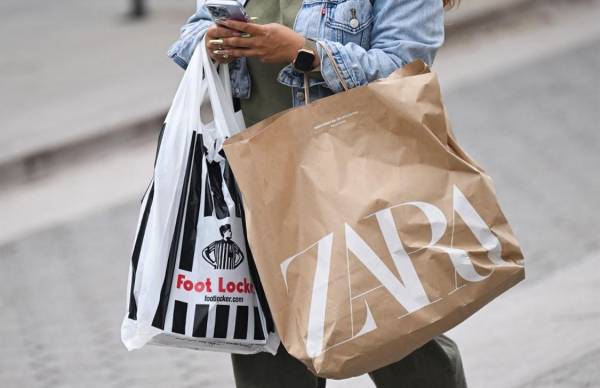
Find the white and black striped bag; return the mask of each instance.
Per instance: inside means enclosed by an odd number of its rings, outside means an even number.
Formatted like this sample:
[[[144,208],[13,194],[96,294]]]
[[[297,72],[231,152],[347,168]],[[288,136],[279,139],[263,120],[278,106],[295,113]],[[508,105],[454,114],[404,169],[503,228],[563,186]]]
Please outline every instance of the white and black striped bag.
[[[126,316],[123,321],[121,333],[123,342],[129,350],[141,348],[147,343],[196,349],[206,349],[238,353],[276,352],[279,343],[260,283],[253,281],[258,279],[245,233],[241,196],[221,147],[225,139],[245,128],[241,112],[234,112],[227,66],[222,66],[220,72],[208,57],[203,41],[198,45],[181,82],[160,134],[154,169],[154,176],[143,198],[130,267]]]

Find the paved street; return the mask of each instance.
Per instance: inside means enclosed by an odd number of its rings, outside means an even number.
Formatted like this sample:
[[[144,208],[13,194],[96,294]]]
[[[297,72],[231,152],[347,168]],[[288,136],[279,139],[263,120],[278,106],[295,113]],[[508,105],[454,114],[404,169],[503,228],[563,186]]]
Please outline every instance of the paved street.
[[[472,31],[464,46],[451,39],[438,60],[446,102],[460,143],[493,176],[502,206],[524,248],[528,279],[449,333],[460,345],[470,388],[579,388],[600,386],[600,304],[596,301],[600,292],[600,212],[595,204],[600,195],[600,75],[600,32],[597,27],[598,1],[588,1],[584,7],[544,14],[546,18],[515,28],[520,34],[512,35],[499,25],[495,30]],[[3,314],[0,323],[0,387],[131,387],[233,387],[228,355],[150,347],[130,353],[120,344],[120,324],[124,313],[128,262],[141,194],[149,177],[155,144],[133,141],[129,147],[92,155],[51,176],[29,183],[0,190],[0,308]],[[365,376],[349,380],[328,382],[329,388],[360,388],[373,386]],[[566,40],[546,42],[539,37],[561,36],[561,30]],[[532,44],[538,44],[543,55],[532,54]],[[513,54],[502,64],[496,64],[507,51]],[[470,76],[463,66],[477,63]],[[490,52],[496,42],[501,51]]]
[[[0,116],[4,125],[0,135],[0,164],[45,150],[130,125],[163,111],[168,105],[176,88],[181,71],[166,57],[166,49],[178,36],[178,28],[195,9],[192,1],[148,1],[151,13],[144,22],[131,21],[126,17],[129,1],[117,0],[61,0],[60,3],[28,0],[3,0],[0,4],[0,46],[4,52],[0,59]]]

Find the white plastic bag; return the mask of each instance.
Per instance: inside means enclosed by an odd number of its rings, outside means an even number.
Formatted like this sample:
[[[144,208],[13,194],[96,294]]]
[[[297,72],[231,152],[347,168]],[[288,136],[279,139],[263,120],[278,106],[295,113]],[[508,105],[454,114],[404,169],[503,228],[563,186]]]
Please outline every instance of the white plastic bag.
[[[122,325],[122,341],[129,350],[140,348],[147,343],[196,349],[206,349],[237,353],[276,352],[279,342],[265,302],[261,305],[262,288],[251,279],[257,276],[245,236],[241,196],[221,148],[225,139],[245,128],[241,112],[234,112],[227,64],[219,69],[210,59],[203,41],[197,47],[180,84],[160,135],[152,181],[143,198],[130,267],[127,302],[128,310]]]

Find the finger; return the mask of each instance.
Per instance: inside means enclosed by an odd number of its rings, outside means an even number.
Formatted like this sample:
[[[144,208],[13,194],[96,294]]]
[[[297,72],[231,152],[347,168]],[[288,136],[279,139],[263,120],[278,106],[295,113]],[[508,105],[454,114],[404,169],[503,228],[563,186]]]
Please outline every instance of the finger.
[[[229,37],[239,37],[243,34],[236,30],[220,26],[216,29],[217,36],[222,38]]]
[[[214,50],[215,49],[221,50],[224,49],[233,48],[237,46],[233,46],[226,44],[226,39],[240,39],[238,38],[218,38],[216,39],[211,39],[207,40],[207,47]]]
[[[213,27],[207,31],[207,37],[211,39],[217,38],[234,37],[240,37],[242,34],[238,31],[229,28],[218,26],[214,26],[216,27]]]
[[[236,58],[243,57],[258,57],[262,56],[262,52],[256,49],[248,48],[232,48],[234,49],[223,50],[226,54]]]
[[[233,52],[237,49],[227,49],[225,50],[221,49],[219,50],[214,50],[212,51],[213,55],[221,61],[225,60],[225,61],[238,58],[238,56],[234,55],[234,53]]]
[[[226,45],[223,40],[219,39],[215,40],[213,40],[209,41],[208,46],[209,49],[214,51],[215,50],[224,50],[236,48],[236,46],[234,46]]]
[[[222,26],[223,25],[231,29],[243,32],[248,33],[255,36],[262,34],[264,28],[262,25],[258,24],[243,22],[238,21],[229,19],[222,22]]]
[[[223,53],[227,53],[229,49],[230,50],[236,49],[236,47],[223,46],[220,46],[216,47],[210,47],[209,50],[212,53],[214,53],[214,55],[220,55]]]
[[[256,39],[250,38],[242,38],[235,37],[231,38],[225,38],[221,40],[223,40],[223,44],[229,47],[248,48],[255,48],[256,46]]]

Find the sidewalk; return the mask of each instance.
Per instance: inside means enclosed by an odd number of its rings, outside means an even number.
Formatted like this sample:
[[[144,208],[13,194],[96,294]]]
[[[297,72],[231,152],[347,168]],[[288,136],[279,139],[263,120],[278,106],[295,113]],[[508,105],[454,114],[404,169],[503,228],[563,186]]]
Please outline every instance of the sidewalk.
[[[95,143],[98,148],[114,146],[114,139],[146,133],[152,133],[164,116],[181,77],[181,71],[165,55],[167,48],[178,36],[179,27],[194,10],[194,2],[150,2],[150,15],[146,20],[136,22],[125,19],[127,2],[120,0],[92,0],[88,1],[66,0],[59,3],[44,2],[37,4],[35,13],[19,0],[4,0],[0,6],[0,40],[6,54],[0,60],[0,115],[3,121],[3,129],[0,133],[0,183],[8,176],[12,177],[35,176],[41,170],[51,169],[52,162],[74,149],[93,153]],[[529,2],[533,0],[507,0],[503,2],[473,0],[461,4],[457,9],[449,12],[447,21],[450,27],[471,22],[498,10]]]
[[[520,388],[590,387],[600,383],[600,370],[598,366],[600,351],[600,306],[597,299],[600,294],[600,251],[595,251],[576,265],[569,265],[532,286],[521,286],[507,293],[449,333],[460,345],[469,381],[473,387],[498,388],[514,387]]]
[[[3,129],[0,133],[0,173],[7,163],[23,161],[38,155],[47,156],[57,149],[109,134],[151,119],[160,121],[170,102],[183,72],[165,56],[168,47],[178,36],[179,27],[194,10],[195,3],[191,1],[149,2],[150,15],[139,22],[126,18],[129,2],[121,0],[66,0],[59,2],[38,2],[33,6],[19,0],[4,0],[0,6],[0,40],[4,53],[0,59],[0,115]]]

